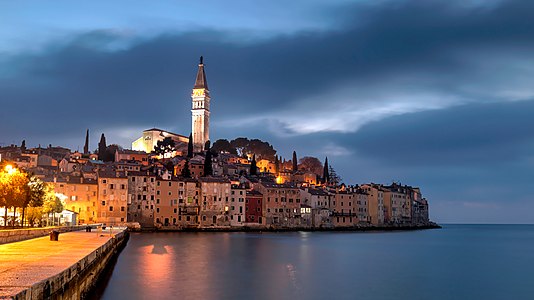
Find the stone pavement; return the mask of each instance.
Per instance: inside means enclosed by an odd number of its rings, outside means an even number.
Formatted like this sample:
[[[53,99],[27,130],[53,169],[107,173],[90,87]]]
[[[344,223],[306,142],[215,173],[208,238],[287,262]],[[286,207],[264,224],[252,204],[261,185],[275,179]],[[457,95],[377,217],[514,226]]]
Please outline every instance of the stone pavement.
[[[7,297],[15,294],[31,286],[36,283],[46,279],[59,273],[73,265],[99,247],[106,243],[111,237],[110,232],[108,227],[106,231],[100,233],[95,229],[91,232],[80,231],[64,233],[59,234],[59,241],[50,241],[48,236],[12,243],[0,245],[0,298]],[[114,228],[112,234],[115,234],[125,229]]]

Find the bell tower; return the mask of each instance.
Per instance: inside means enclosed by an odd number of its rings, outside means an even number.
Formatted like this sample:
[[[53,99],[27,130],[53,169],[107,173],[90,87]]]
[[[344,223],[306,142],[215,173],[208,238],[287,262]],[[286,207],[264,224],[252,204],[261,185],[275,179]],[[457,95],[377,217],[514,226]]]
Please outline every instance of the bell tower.
[[[192,100],[192,135],[194,152],[199,152],[203,150],[205,144],[209,139],[209,129],[210,107],[210,98],[208,86],[204,69],[203,58],[201,55],[195,83],[191,96]]]

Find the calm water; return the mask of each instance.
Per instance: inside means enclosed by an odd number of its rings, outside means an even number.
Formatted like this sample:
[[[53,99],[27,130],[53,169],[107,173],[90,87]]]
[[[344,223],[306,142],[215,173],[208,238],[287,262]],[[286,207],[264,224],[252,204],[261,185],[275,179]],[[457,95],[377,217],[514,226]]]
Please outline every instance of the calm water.
[[[405,232],[371,233],[306,232],[286,233],[158,233],[132,234],[127,246],[120,255],[102,295],[103,299],[472,299],[534,299],[534,225],[445,225],[443,229]]]

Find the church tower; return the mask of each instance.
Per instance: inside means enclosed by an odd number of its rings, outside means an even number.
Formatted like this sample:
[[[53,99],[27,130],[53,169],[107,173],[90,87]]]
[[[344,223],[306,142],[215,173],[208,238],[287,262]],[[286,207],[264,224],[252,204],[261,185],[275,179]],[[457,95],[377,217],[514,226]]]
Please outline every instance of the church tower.
[[[210,99],[208,86],[204,69],[203,57],[201,56],[195,83],[191,96],[192,100],[192,135],[194,152],[199,152],[203,150],[205,144],[209,139],[209,128],[210,106]]]

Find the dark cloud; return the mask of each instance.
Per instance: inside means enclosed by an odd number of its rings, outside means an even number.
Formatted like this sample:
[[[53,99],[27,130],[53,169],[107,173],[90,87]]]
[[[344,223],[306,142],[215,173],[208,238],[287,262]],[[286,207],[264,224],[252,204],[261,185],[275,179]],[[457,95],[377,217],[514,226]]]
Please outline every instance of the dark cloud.
[[[105,131],[109,141],[128,146],[142,129],[156,126],[188,135],[190,128],[190,96],[199,55],[205,56],[207,74],[212,96],[213,138],[244,136],[257,137],[270,141],[288,158],[293,148],[304,155],[330,156],[332,163],[348,182],[402,180],[412,184],[423,185],[428,194],[442,202],[437,215],[450,216],[453,208],[442,203],[459,203],[462,193],[472,198],[465,208],[474,210],[489,195],[504,195],[505,188],[484,194],[484,187],[494,187],[499,181],[515,188],[524,188],[524,179],[532,165],[532,139],[530,114],[534,108],[528,100],[534,98],[534,90],[528,79],[534,77],[534,66],[532,62],[534,26],[530,13],[534,10],[534,3],[523,1],[496,2],[491,5],[466,5],[462,2],[436,1],[382,1],[378,3],[325,7],[324,11],[338,27],[334,30],[302,32],[262,39],[252,39],[246,36],[239,42],[239,32],[222,32],[215,29],[181,33],[167,32],[152,38],[121,36],[113,31],[97,30],[52,43],[41,51],[0,58],[0,145],[27,139],[29,145],[54,143],[76,148],[83,143],[85,127],[93,131],[92,142],[95,146],[100,132]],[[495,206],[488,206],[488,220],[493,220]],[[442,187],[445,180],[455,185],[454,191]],[[525,200],[515,193],[515,201]],[[448,200],[442,195],[456,195]],[[525,102],[509,102],[519,99]]]
[[[520,102],[473,104],[453,107],[446,109],[405,115],[393,117],[365,126],[348,141],[344,146],[357,149],[364,156],[379,158],[390,164],[405,166],[424,165],[462,165],[467,162],[471,165],[496,165],[504,163],[515,163],[531,156],[534,152],[534,133],[531,129],[534,125],[532,114],[534,110],[534,101],[522,101]]]

